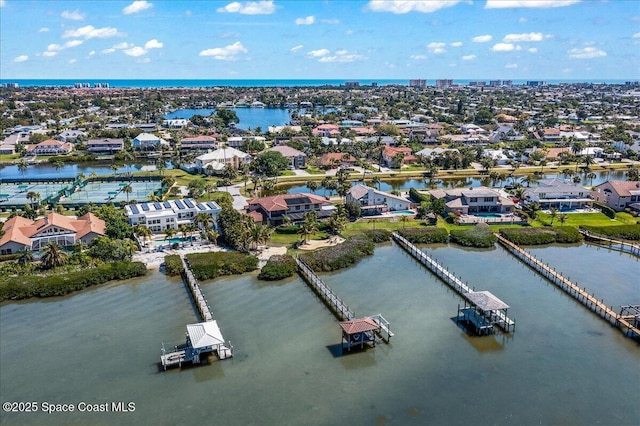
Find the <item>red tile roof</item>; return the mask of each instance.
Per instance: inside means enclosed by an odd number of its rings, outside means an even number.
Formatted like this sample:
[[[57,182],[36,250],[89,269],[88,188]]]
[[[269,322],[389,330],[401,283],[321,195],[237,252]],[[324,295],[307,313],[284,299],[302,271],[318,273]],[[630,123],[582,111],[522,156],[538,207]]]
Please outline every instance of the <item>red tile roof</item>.
[[[308,193],[295,193],[291,194],[282,194],[266,197],[252,199],[248,201],[249,206],[259,206],[264,210],[269,212],[289,209],[289,205],[302,204],[329,204],[329,202],[323,197]],[[296,203],[288,204],[287,200],[295,201],[300,199],[301,203]]]
[[[372,319],[366,316],[366,318],[356,319],[349,321],[345,321],[338,323],[344,332],[348,334],[353,334],[370,331],[376,330],[381,327]]]

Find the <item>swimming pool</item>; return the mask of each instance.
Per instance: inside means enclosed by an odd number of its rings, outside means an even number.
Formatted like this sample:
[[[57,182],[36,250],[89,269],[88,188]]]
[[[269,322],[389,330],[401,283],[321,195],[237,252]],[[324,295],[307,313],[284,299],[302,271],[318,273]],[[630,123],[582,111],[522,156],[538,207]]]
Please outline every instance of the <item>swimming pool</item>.
[[[393,215],[415,215],[416,213],[415,211],[409,210],[399,210],[395,211],[390,211],[389,213]]]
[[[472,215],[485,218],[500,218],[504,217],[500,214],[488,213],[477,213]]]

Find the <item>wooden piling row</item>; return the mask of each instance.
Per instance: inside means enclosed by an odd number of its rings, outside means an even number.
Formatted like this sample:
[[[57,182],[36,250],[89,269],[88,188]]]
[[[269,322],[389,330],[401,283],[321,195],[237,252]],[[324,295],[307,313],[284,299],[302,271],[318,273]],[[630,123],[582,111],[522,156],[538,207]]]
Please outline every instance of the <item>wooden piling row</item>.
[[[578,231],[584,236],[585,240],[596,243],[601,245],[605,245],[612,249],[631,254],[637,257],[640,257],[640,245],[631,243],[627,241],[610,237],[606,237],[594,234],[582,228]]]
[[[206,300],[203,296],[200,287],[191,270],[184,256],[185,255],[180,255],[184,270],[184,276],[198,311],[201,321],[207,322],[213,320],[211,310]]]
[[[496,233],[497,241],[517,258],[537,272],[542,276],[575,299],[600,317],[616,327],[624,328],[626,336],[640,338],[640,330],[616,312],[612,308],[605,305],[603,300],[598,300],[593,294],[589,294],[585,288],[581,288],[550,266],[542,262],[522,248],[508,240],[501,235]]]

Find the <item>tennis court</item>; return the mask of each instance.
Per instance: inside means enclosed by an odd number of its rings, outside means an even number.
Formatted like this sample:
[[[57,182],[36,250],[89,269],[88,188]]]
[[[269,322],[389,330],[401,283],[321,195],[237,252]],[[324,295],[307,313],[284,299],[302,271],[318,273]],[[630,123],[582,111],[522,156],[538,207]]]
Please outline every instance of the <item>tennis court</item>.
[[[71,183],[65,183],[61,184],[4,184],[0,185],[0,206],[19,206],[31,204],[33,201],[27,198],[27,193],[34,192],[40,194],[39,201],[43,201],[49,197],[57,195],[61,190],[71,187]]]
[[[161,181],[145,181],[141,182],[137,181],[127,182],[98,182],[92,181],[81,188],[77,188],[76,192],[64,197],[60,199],[60,204],[66,205],[85,204],[91,203],[98,204],[126,202],[133,200],[140,202],[150,200],[150,195],[160,189],[161,185]],[[132,190],[128,195],[123,189],[129,184]]]

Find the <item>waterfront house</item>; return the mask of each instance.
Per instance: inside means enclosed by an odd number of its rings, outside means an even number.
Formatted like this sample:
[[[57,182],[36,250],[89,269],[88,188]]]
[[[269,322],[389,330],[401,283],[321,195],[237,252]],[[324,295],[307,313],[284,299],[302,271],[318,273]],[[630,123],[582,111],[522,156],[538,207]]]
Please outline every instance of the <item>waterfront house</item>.
[[[192,224],[197,214],[202,213],[208,214],[210,218],[210,225],[215,229],[217,221],[217,216],[221,211],[220,206],[216,203],[211,201],[205,202],[198,202],[193,199],[188,198],[181,200],[171,200],[163,202],[153,202],[125,205],[125,212],[131,225],[134,226],[139,224],[147,227],[154,233],[160,233],[169,228],[178,230],[181,225],[188,225]]]
[[[617,211],[623,211],[632,204],[640,202],[640,181],[622,181],[610,180],[612,181],[607,181],[594,187],[591,196],[598,202],[606,205]]]
[[[87,137],[88,136],[86,132],[79,130],[65,130],[58,135],[58,139],[64,142],[74,142],[74,143]]]
[[[13,254],[22,249],[37,251],[41,249],[50,242],[54,242],[62,247],[71,246],[80,240],[89,245],[96,236],[105,236],[105,221],[89,213],[75,219],[56,213],[50,213],[42,218],[34,221],[25,218],[21,216],[15,216],[5,222],[3,229],[4,233],[0,240],[0,255]]]
[[[195,167],[199,172],[209,174],[222,172],[227,164],[229,164],[235,169],[239,169],[244,164],[249,164],[251,157],[250,155],[231,147],[225,147],[196,157],[195,162]]]
[[[446,211],[458,214],[471,215],[479,213],[512,213],[515,205],[506,195],[496,190],[481,186],[480,187],[447,189],[437,189],[428,191],[431,196],[436,199],[440,199],[444,198],[446,205]]]
[[[351,187],[347,193],[345,198],[346,202],[354,202],[360,205],[363,215],[371,215],[380,214],[391,211],[408,210],[414,206],[408,199],[381,191],[361,184],[358,184]]]
[[[163,146],[169,146],[169,143],[163,139],[159,137],[149,133],[141,133],[133,139],[133,147],[136,149],[159,149]]]
[[[330,137],[340,135],[340,131],[338,126],[334,124],[322,124],[312,129],[312,136],[319,136]]]
[[[537,182],[539,187],[530,188],[526,188],[524,192],[524,202],[529,203],[537,202],[542,209],[556,208],[560,210],[583,208],[591,207],[593,201],[589,196],[589,190],[581,185],[571,182],[558,179],[544,179]]]
[[[295,169],[306,166],[306,159],[307,155],[299,150],[293,148],[286,145],[279,145],[268,149],[265,151],[272,151],[279,152],[286,158],[290,161],[290,168]]]
[[[352,166],[357,162],[356,158],[351,155],[347,153],[337,153],[326,153],[321,156],[318,160],[319,165],[324,168],[332,168],[340,166],[343,167],[348,167]]]
[[[459,153],[458,149],[452,148],[443,148],[437,147],[432,149],[430,148],[425,148],[415,153],[416,156],[419,157],[431,158],[432,159],[438,156],[443,155],[447,152],[455,153]]]
[[[257,198],[249,200],[247,210],[248,214],[252,216],[256,222],[267,223],[271,225],[278,225],[282,223],[285,216],[294,222],[302,221],[304,217],[304,213],[314,211],[318,213],[318,219],[322,219],[327,218],[333,214],[335,208],[326,198],[308,193],[297,193],[295,194],[281,194],[272,196]]]
[[[410,147],[398,147],[386,146],[382,152],[382,163],[388,167],[399,167],[405,164],[409,164],[416,163],[418,159],[413,155]]]
[[[57,140],[49,139],[34,145],[27,145],[26,150],[29,155],[40,155],[44,156],[55,155],[64,155],[68,154],[73,150],[73,146],[71,143],[58,141]]]
[[[106,138],[102,139],[93,139],[86,142],[86,148],[89,153],[98,154],[113,154],[122,151],[124,148],[124,143],[123,139],[113,139]]]
[[[187,137],[182,139],[180,143],[180,151],[208,151],[216,149],[219,147],[219,143],[215,137],[207,135],[195,135],[197,136]]]
[[[182,119],[167,119],[163,121],[163,127],[167,128],[176,129],[181,129],[185,128],[191,124],[189,120],[180,118]]]

